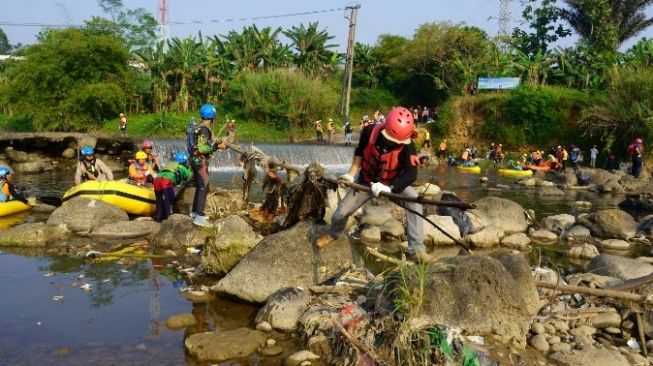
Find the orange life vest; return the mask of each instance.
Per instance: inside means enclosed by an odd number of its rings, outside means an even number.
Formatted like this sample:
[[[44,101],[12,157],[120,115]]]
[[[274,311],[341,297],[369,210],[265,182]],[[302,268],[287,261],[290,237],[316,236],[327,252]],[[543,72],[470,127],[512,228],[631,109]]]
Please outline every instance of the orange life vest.
[[[382,124],[375,126],[371,133],[369,141],[363,153],[361,168],[363,180],[368,183],[380,182],[387,185],[398,176],[399,164],[399,156],[405,145],[402,144],[383,154],[378,151],[375,145],[378,138],[383,128]]]

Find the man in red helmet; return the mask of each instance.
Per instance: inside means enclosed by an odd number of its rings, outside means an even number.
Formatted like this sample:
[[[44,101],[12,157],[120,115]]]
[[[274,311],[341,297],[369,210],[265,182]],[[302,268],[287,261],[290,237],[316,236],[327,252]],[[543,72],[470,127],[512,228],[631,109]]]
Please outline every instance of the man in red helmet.
[[[353,162],[347,174],[341,175],[339,179],[352,182],[357,178],[358,183],[370,186],[372,192],[357,192],[351,189],[340,203],[332,217],[331,222],[330,232],[318,238],[315,243],[316,247],[321,248],[328,245],[342,234],[350,215],[371,199],[383,192],[390,192],[410,197],[418,197],[417,193],[411,185],[417,179],[417,163],[416,150],[411,140],[415,125],[413,114],[407,108],[397,107],[389,111],[384,124],[372,124],[363,129],[358,146],[355,151]],[[425,252],[423,241],[423,219],[414,213],[407,212],[408,255],[410,259],[422,262],[429,262],[434,259]],[[405,203],[406,207],[419,213],[423,212],[421,204],[413,203]]]

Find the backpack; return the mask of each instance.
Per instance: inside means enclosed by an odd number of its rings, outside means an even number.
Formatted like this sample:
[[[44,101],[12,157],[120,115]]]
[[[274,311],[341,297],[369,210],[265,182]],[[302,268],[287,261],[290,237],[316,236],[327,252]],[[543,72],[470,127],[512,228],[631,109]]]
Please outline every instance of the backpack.
[[[578,156],[578,155],[577,151],[572,150],[572,152],[570,154],[569,159],[573,162],[575,162]]]
[[[193,119],[191,119],[187,128],[187,152],[189,157],[195,155],[196,145],[197,145],[196,138],[197,131],[199,130],[200,124]]]

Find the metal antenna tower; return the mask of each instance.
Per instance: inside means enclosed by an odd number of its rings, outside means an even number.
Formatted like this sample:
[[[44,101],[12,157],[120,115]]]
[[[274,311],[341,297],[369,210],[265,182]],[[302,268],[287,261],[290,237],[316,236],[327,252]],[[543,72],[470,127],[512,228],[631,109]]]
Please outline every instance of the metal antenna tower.
[[[499,21],[499,31],[498,29],[499,42],[504,52],[507,47],[507,41],[510,36],[510,31],[511,11],[510,7],[513,0],[500,0],[500,10],[498,19]]]
[[[169,37],[169,29],[168,25],[169,19],[169,13],[168,0],[159,0],[157,11],[157,15],[159,26],[159,40],[167,40]]]

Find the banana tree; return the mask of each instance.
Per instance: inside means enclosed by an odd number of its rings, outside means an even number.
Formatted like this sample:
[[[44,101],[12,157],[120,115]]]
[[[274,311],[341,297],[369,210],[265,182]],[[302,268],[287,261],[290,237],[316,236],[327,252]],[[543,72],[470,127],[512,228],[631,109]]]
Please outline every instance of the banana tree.
[[[190,94],[188,85],[194,74],[202,69],[203,65],[202,54],[202,43],[198,42],[194,37],[190,37],[182,39],[174,37],[168,43],[170,50],[169,55],[173,72],[179,81],[179,92],[178,96],[179,108],[181,112],[187,112],[189,104]]]
[[[153,46],[145,48],[133,54],[136,61],[144,65],[150,72],[152,85],[151,88],[151,93],[153,100],[153,106],[154,112],[163,111],[167,109],[166,103],[168,94],[168,84],[166,79],[167,73],[167,63],[165,47],[165,43],[162,41],[154,44]]]
[[[540,50],[531,57],[521,51],[515,50],[512,64],[515,68],[525,74],[527,82],[531,85],[537,86],[540,85],[545,85],[550,70],[550,66],[557,60],[549,54],[546,54]]]

